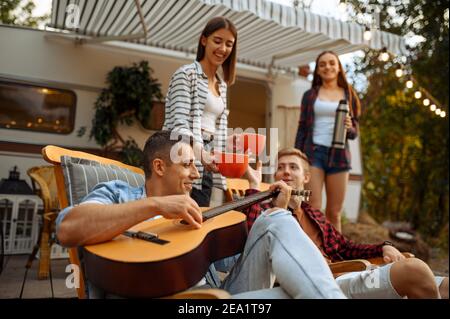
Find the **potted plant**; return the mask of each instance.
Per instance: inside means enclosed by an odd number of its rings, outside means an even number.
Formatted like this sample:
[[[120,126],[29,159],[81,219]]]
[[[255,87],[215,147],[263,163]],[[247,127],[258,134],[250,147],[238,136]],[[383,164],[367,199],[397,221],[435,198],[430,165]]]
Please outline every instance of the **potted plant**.
[[[117,130],[118,124],[124,124],[130,127],[136,121],[141,124],[144,128],[151,129],[155,129],[151,124],[151,116],[154,105],[158,103],[161,107],[162,96],[160,84],[152,75],[153,71],[149,66],[147,61],[142,61],[138,63],[134,63],[131,67],[116,67],[107,74],[107,87],[102,90],[95,103],[95,115],[92,121],[92,127],[90,133],[90,138],[94,138],[97,143],[102,146],[106,155],[118,154],[122,162],[136,166],[141,166],[142,162],[142,152],[133,138],[124,139]],[[81,127],[77,135],[81,136],[85,133],[86,127]]]

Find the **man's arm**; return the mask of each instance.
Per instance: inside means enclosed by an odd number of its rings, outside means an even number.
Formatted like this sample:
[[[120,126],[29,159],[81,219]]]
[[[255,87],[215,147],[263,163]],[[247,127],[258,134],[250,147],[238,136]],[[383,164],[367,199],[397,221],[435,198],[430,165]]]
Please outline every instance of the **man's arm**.
[[[384,242],[379,244],[357,244],[350,240],[346,239],[344,246],[343,255],[347,257],[346,259],[359,259],[379,257],[383,257],[384,262],[389,263],[398,261],[404,259],[405,257],[398,249],[388,242]]]
[[[256,203],[246,208],[241,211],[243,213],[247,216],[247,225],[249,232],[255,221],[262,212],[273,207],[270,203]],[[245,195],[246,197],[256,193],[260,192],[259,190],[250,188],[252,189],[250,189],[246,190]]]
[[[325,230],[328,234],[324,243],[325,250],[328,255],[333,259],[339,259],[332,256],[337,253],[340,256],[346,260],[355,259],[360,259],[380,257],[383,255],[382,244],[357,244],[352,241],[348,239],[342,234],[329,222],[325,220]]]
[[[147,219],[155,216],[154,210],[155,206],[148,198],[143,200],[121,204],[110,204],[108,205],[96,203],[88,203],[79,205],[72,208],[67,214],[59,226],[57,232],[58,241],[64,246],[69,247],[79,246],[107,241],[115,237],[134,225]]]
[[[201,227],[202,218],[201,211],[197,204],[188,195],[173,195],[175,196],[156,197],[152,197],[126,203],[116,204],[85,203],[71,208],[57,228],[57,236],[60,243],[66,247],[72,247],[98,243],[110,240],[131,227],[145,220],[153,217],[157,215],[162,215],[167,218],[172,219],[181,218],[197,228]]]
[[[268,203],[257,203],[241,211],[247,216],[247,225],[249,231],[253,224],[260,214],[264,211],[269,210],[268,213],[279,208],[287,209],[288,204],[290,199],[291,189],[286,183],[282,181],[278,181],[270,186],[269,190],[272,191],[279,190],[280,192],[278,196]],[[245,196],[249,196],[253,194],[258,193],[262,178],[262,162],[258,161],[256,166],[256,170],[252,169],[249,165],[244,177],[248,180],[250,188],[245,192]]]

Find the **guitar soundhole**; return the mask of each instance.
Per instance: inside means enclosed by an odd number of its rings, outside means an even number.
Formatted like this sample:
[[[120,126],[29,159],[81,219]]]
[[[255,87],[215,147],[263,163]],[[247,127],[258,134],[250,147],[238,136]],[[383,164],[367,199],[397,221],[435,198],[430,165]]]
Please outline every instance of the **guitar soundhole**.
[[[173,224],[176,226],[183,227],[194,227],[188,224],[183,224],[182,221],[184,220],[173,220]],[[203,221],[203,224],[206,224],[210,222],[211,220],[212,219],[207,219],[209,220]]]

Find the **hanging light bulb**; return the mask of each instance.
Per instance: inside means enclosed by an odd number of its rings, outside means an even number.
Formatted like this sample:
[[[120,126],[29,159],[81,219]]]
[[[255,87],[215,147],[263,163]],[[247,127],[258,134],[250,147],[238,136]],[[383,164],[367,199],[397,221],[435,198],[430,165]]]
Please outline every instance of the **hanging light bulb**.
[[[347,6],[346,1],[340,1],[339,6],[338,4],[338,8],[341,13],[345,13],[347,9]]]
[[[422,96],[422,95],[421,91],[417,90],[419,91],[416,91],[414,95],[416,99],[420,99]]]
[[[423,105],[425,106],[429,106],[430,104],[430,100],[427,98],[423,100]]]
[[[383,48],[381,51],[379,58],[379,60],[383,62],[387,62],[389,59],[389,52],[388,54],[387,49],[388,48],[384,47]]]
[[[363,36],[364,40],[366,41],[370,41],[372,38],[372,32],[369,27],[366,26]]]
[[[444,111],[443,110],[440,114],[441,117],[444,118],[446,117],[446,112]]]
[[[406,83],[406,87],[409,89],[413,88],[414,83],[413,82],[410,78]]]
[[[439,115],[441,114],[441,109],[438,108],[435,112],[438,116]]]
[[[430,111],[435,112],[437,108],[435,104],[432,104],[430,107]]]
[[[402,77],[404,73],[402,69],[401,68],[400,66],[397,70],[396,68],[395,74],[398,78]]]

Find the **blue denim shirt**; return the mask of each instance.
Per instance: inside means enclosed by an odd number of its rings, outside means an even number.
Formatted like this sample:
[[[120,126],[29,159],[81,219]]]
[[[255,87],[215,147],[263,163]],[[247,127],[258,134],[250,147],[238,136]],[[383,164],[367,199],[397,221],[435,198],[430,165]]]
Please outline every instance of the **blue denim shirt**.
[[[138,187],[132,187],[125,182],[117,180],[113,181],[100,183],[94,187],[90,193],[81,201],[80,205],[88,203],[95,203],[108,205],[125,203],[136,200],[146,198],[146,194],[144,186]],[[220,280],[213,263],[210,267],[205,275],[206,282],[206,286],[216,288],[220,286]],[[87,291],[89,298],[103,298],[107,295],[88,282],[86,286],[89,290]],[[59,228],[63,220],[73,207],[74,206],[69,206],[61,211],[58,215],[56,221],[56,233],[58,233]],[[81,255],[79,260],[82,260]]]
[[[118,180],[107,182],[97,184],[88,195],[83,198],[80,204],[91,203],[106,204],[104,205],[115,204],[119,204],[146,198],[144,186],[138,187],[132,187],[125,182]],[[60,225],[63,220],[73,207],[74,206],[68,206],[59,213],[56,220],[56,234],[58,232]]]

